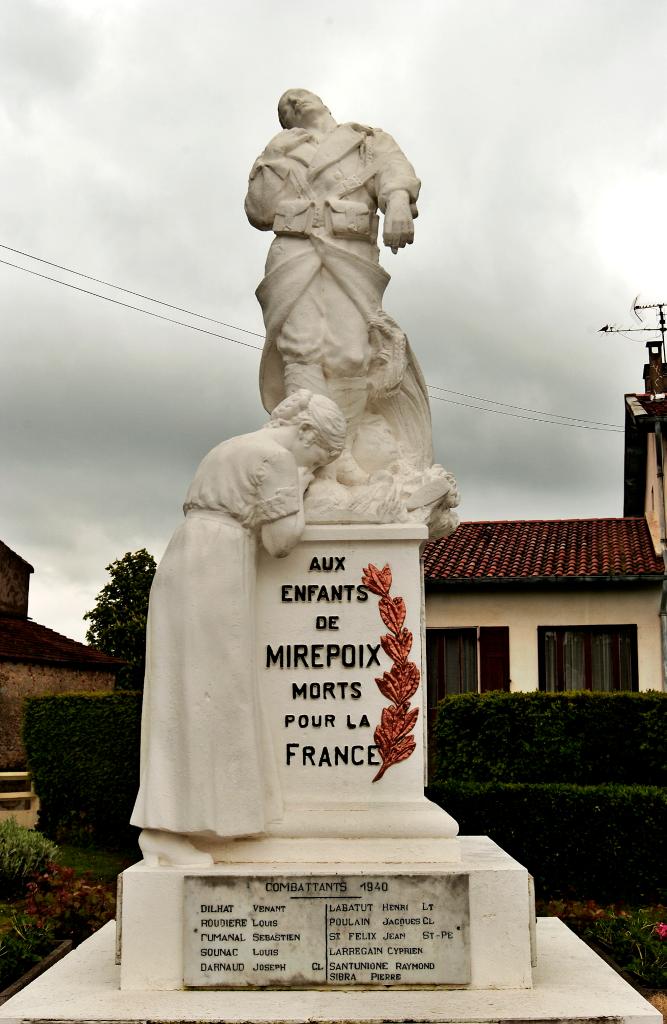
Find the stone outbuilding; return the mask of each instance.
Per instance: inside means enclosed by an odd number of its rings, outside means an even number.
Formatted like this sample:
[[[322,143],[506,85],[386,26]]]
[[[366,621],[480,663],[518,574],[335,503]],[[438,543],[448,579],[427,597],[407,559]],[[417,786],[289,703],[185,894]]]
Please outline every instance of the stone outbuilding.
[[[26,697],[49,693],[113,690],[117,672],[124,662],[60,634],[31,620],[28,615],[29,580],[34,568],[0,540],[0,771],[19,770],[25,768],[25,757],[21,741],[22,706]]]

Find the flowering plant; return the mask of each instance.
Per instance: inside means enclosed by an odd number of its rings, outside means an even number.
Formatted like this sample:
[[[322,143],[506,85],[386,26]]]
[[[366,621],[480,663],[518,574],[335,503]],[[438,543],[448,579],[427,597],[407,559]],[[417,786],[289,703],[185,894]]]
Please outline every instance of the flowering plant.
[[[58,938],[70,938],[76,945],[114,917],[115,897],[106,885],[94,882],[86,875],[77,877],[73,869],[50,862],[46,868],[27,885],[26,912],[38,927],[50,929]]]
[[[584,932],[582,937],[598,945],[625,971],[642,986],[659,989],[667,988],[667,949],[665,943],[667,936],[667,924],[664,917],[665,906],[659,906],[627,909],[623,916],[614,914],[593,922]]]

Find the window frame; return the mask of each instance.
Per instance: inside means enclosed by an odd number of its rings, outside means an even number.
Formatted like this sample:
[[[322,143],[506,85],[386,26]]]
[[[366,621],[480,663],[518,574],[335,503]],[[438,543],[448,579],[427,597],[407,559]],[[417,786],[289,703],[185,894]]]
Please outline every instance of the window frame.
[[[438,692],[434,685],[441,680],[445,681],[444,660],[445,645],[443,641],[447,634],[458,634],[460,641],[465,636],[472,641],[475,659],[475,690],[463,690],[459,689],[458,693],[480,693],[480,683],[479,632],[478,627],[427,627],[426,632],[427,707],[431,711],[435,711],[440,701],[451,694]],[[431,679],[431,674],[428,670],[430,661],[430,648],[429,643],[437,643],[437,666],[434,680]]]
[[[538,687],[540,692],[554,693],[569,692],[639,692],[638,661],[638,624],[628,623],[599,624],[588,625],[553,625],[537,627],[538,659]],[[592,690],[592,653],[591,638],[596,634],[616,634],[619,638],[624,635],[630,640],[630,661],[631,683],[630,689],[614,686],[605,691]],[[583,635],[584,645],[584,662],[583,667],[584,685],[581,689],[567,690],[565,686],[563,647],[566,633],[577,633]],[[554,690],[547,689],[546,635],[551,632],[556,633],[556,686]],[[614,664],[618,665],[613,682],[620,681],[620,650],[614,656]]]

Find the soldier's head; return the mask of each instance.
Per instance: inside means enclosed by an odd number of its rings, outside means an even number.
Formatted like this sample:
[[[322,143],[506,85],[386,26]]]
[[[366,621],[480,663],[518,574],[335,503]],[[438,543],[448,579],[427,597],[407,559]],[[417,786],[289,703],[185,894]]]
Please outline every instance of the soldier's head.
[[[278,104],[278,115],[281,126],[285,129],[296,127],[313,127],[324,118],[333,120],[329,111],[320,98],[308,90],[296,88],[287,90],[281,97]]]

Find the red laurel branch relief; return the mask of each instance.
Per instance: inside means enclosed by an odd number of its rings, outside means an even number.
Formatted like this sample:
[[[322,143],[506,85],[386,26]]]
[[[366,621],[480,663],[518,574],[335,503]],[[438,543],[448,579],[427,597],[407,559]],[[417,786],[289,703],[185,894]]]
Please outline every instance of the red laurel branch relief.
[[[408,660],[413,640],[412,632],[404,627],[406,609],[403,597],[391,597],[392,575],[390,567],[386,564],[382,570],[371,564],[363,570],[362,583],[372,593],[379,597],[379,611],[382,621],[390,632],[380,638],[382,648],[393,663],[391,668],[375,681],[381,693],[391,703],[382,710],[380,725],[375,728],[374,739],[383,764],[372,781],[378,781],[391,766],[407,759],[415,750],[416,742],[412,732],[418,719],[419,709],[410,707],[410,700],[419,688],[420,674],[417,664]]]

